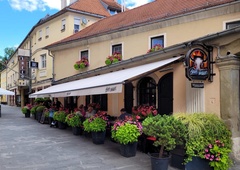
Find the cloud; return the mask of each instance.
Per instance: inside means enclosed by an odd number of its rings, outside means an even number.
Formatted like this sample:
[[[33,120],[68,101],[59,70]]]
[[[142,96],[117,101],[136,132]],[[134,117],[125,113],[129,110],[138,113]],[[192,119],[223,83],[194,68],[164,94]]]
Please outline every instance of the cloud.
[[[16,10],[23,11],[21,10],[26,10],[31,12],[37,10],[45,11],[47,9],[45,8],[56,9],[60,9],[61,5],[61,0],[8,0],[11,7]]]
[[[145,4],[151,2],[155,0],[125,0],[125,4],[127,8],[131,9]]]

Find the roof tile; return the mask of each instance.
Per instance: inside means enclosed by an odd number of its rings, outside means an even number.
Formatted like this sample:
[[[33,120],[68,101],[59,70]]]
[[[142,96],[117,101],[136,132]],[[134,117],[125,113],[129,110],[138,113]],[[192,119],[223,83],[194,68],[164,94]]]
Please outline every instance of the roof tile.
[[[89,26],[75,34],[62,40],[48,46],[50,46],[68,42],[83,38],[91,37],[92,36],[96,36],[97,34],[101,34],[106,33],[111,30],[116,30],[130,26],[133,26],[138,24],[145,23],[158,19],[166,18],[171,16],[178,15],[189,12],[206,8],[213,6],[217,6],[218,5],[235,1],[236,0],[166,0],[157,0],[155,1],[136,8],[102,19],[95,23]],[[88,0],[91,1],[96,1],[94,0]]]

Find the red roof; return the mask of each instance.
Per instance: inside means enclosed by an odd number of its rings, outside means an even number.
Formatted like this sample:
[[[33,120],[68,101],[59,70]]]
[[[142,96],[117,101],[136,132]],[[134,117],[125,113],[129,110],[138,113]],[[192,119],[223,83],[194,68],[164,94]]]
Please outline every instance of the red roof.
[[[105,16],[111,16],[107,9],[105,8],[104,7],[103,2],[107,4],[107,5],[118,9],[121,10],[121,5],[116,2],[117,1],[111,0],[79,0],[69,6],[68,8],[76,10],[78,10],[86,12],[100,15]]]
[[[101,34],[107,33],[110,31],[112,31],[126,28],[130,26],[135,26],[139,24],[151,22],[155,20],[166,18],[173,16],[182,14],[207,8],[235,1],[236,0],[157,0],[155,1],[136,8],[102,19],[73,35],[50,45],[49,46],[60,44],[72,41],[79,39],[86,38],[94,36]],[[88,0],[91,1],[96,1],[94,0]]]

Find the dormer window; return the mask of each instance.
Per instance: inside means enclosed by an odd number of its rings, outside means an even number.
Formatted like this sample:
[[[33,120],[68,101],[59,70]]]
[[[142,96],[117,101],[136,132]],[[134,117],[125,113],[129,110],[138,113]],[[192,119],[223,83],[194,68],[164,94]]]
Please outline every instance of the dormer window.
[[[114,15],[118,13],[116,12],[118,11],[110,9],[109,11],[110,15]]]

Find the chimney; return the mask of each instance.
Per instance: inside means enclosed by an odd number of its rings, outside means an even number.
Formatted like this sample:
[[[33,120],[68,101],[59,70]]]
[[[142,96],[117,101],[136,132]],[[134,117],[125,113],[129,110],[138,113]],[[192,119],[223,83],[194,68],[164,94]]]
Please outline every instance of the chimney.
[[[67,5],[67,0],[61,0],[61,9],[65,8]]]

